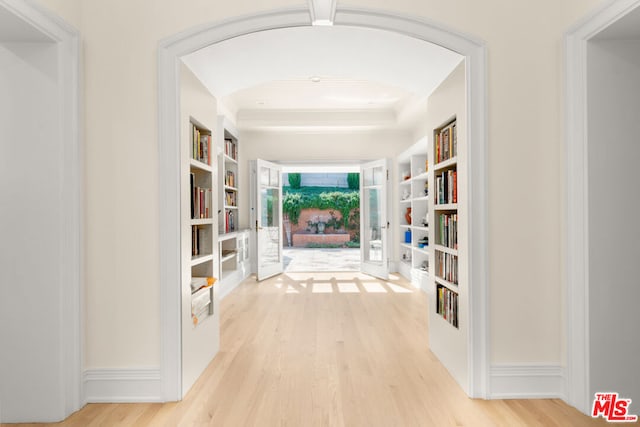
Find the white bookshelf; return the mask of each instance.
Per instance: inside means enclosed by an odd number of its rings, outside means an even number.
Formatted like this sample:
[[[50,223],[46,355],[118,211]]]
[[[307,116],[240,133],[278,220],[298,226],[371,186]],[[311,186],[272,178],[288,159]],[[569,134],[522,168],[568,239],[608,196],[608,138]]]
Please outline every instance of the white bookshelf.
[[[219,185],[219,201],[218,230],[221,235],[235,232],[239,230],[239,215],[238,206],[240,194],[239,191],[239,135],[232,123],[223,116],[219,116],[218,123],[219,144],[218,149]]]
[[[189,202],[188,222],[190,230],[191,257],[188,264],[190,284],[198,283],[204,286],[196,288],[190,285],[191,293],[190,298],[192,327],[196,328],[213,315],[215,306],[214,301],[215,296],[211,278],[216,276],[214,267],[216,255],[214,243],[216,239],[215,218],[216,206],[214,180],[215,148],[214,138],[211,129],[191,116],[189,123],[188,151],[189,155],[189,178],[186,190]]]
[[[218,272],[220,279],[220,293],[222,298],[226,295],[251,273],[249,254],[249,243],[250,235],[248,230],[241,230],[239,226],[241,188],[238,179],[241,167],[239,152],[240,136],[234,125],[225,116],[218,116],[218,133],[220,142],[218,148],[219,186],[218,239],[218,253],[220,254],[218,266]]]
[[[399,272],[405,277],[410,280],[414,286],[426,290],[430,287],[429,273],[432,261],[429,243],[432,239],[430,235],[430,214],[432,210],[430,206],[429,188],[430,184],[428,138],[423,138],[398,157],[399,183],[399,219],[400,253]],[[405,218],[408,208],[411,212],[411,221],[407,222]]]
[[[468,388],[469,361],[468,357],[469,341],[469,290],[472,285],[468,281],[467,271],[468,267],[466,227],[467,222],[465,177],[466,141],[464,132],[458,133],[458,126],[464,126],[464,116],[452,116],[448,120],[444,120],[434,126],[432,144],[429,151],[434,160],[433,173],[433,218],[432,222],[433,250],[432,286],[429,316],[429,342],[430,348],[464,389]],[[441,136],[448,129],[448,136]]]

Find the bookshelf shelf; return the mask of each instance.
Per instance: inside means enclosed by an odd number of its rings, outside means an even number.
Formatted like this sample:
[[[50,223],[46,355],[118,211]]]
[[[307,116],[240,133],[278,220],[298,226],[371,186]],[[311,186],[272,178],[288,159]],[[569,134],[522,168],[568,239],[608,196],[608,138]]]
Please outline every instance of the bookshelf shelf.
[[[232,252],[222,256],[220,260],[221,263],[223,263],[231,260],[237,256],[237,252],[233,251]]]
[[[424,181],[424,180],[428,179],[428,172],[424,172],[418,175],[413,177],[412,180],[416,181],[420,181],[420,180]]]
[[[429,255],[429,251],[428,247],[425,246],[424,248],[414,247],[413,250],[419,253],[421,253],[428,256]]]
[[[434,210],[443,211],[455,211],[459,208],[457,203],[451,203],[449,204],[437,204],[434,206]]]
[[[206,172],[212,173],[213,171],[213,167],[207,164],[192,158],[191,160],[190,158],[190,166],[191,168],[195,168],[203,171]]]
[[[448,247],[436,244],[434,247],[435,250],[453,255],[458,255],[458,251],[456,249],[448,248]]]
[[[454,283],[448,281],[436,275],[434,279],[437,284],[443,285],[447,287],[451,290],[455,292],[457,292],[458,287],[459,286]]]
[[[206,254],[204,255],[203,255],[192,257],[191,261],[191,265],[192,267],[200,265],[208,262],[213,261],[214,257],[213,254]]]
[[[448,159],[434,165],[434,171],[439,171],[445,169],[450,168],[456,165],[457,165],[457,156]]]
[[[237,164],[238,162],[238,160],[231,157],[225,153],[224,156],[224,161],[233,164]]]
[[[204,218],[202,219],[191,219],[191,225],[213,225],[213,218]]]

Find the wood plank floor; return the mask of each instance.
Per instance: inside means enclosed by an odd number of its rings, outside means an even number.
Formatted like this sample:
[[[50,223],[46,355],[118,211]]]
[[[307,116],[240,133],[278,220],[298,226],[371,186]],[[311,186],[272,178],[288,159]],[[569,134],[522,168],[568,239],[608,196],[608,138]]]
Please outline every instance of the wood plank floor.
[[[468,399],[428,348],[426,295],[409,287],[404,280],[378,281],[362,273],[289,273],[258,284],[251,278],[244,282],[221,303],[221,350],[182,402],[162,404],[90,404],[58,425],[69,426],[407,426],[585,426],[606,424],[601,420],[592,420],[558,400],[524,400],[488,401]]]

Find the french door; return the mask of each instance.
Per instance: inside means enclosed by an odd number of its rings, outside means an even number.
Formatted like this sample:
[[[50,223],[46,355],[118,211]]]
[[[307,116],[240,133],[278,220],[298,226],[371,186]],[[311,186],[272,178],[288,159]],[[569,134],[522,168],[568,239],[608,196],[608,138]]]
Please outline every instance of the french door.
[[[254,164],[254,195],[256,244],[257,281],[260,281],[283,272],[282,194],[281,176],[282,172],[282,166],[259,159]]]
[[[382,159],[361,165],[360,182],[360,208],[361,272],[386,280],[389,276],[388,247],[389,220],[388,209],[388,159]]]

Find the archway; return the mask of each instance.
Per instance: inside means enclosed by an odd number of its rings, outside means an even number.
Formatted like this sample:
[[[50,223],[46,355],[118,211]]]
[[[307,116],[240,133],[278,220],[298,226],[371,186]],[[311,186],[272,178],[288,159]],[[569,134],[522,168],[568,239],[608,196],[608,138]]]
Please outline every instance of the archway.
[[[290,8],[223,21],[187,31],[161,41],[158,52],[159,82],[159,158],[160,230],[161,366],[162,391],[164,400],[179,400],[181,396],[180,311],[180,244],[179,183],[180,170],[179,143],[179,62],[181,57],[212,44],[234,37],[267,30],[312,25],[308,8]],[[470,292],[469,390],[472,397],[486,397],[488,385],[488,331],[487,240],[486,100],[486,78],[485,47],[483,42],[458,33],[432,22],[365,9],[358,9],[338,6],[335,11],[334,25],[370,28],[394,32],[439,45],[463,55],[467,64],[467,100],[469,155],[468,173],[469,203],[469,280],[473,282]]]

